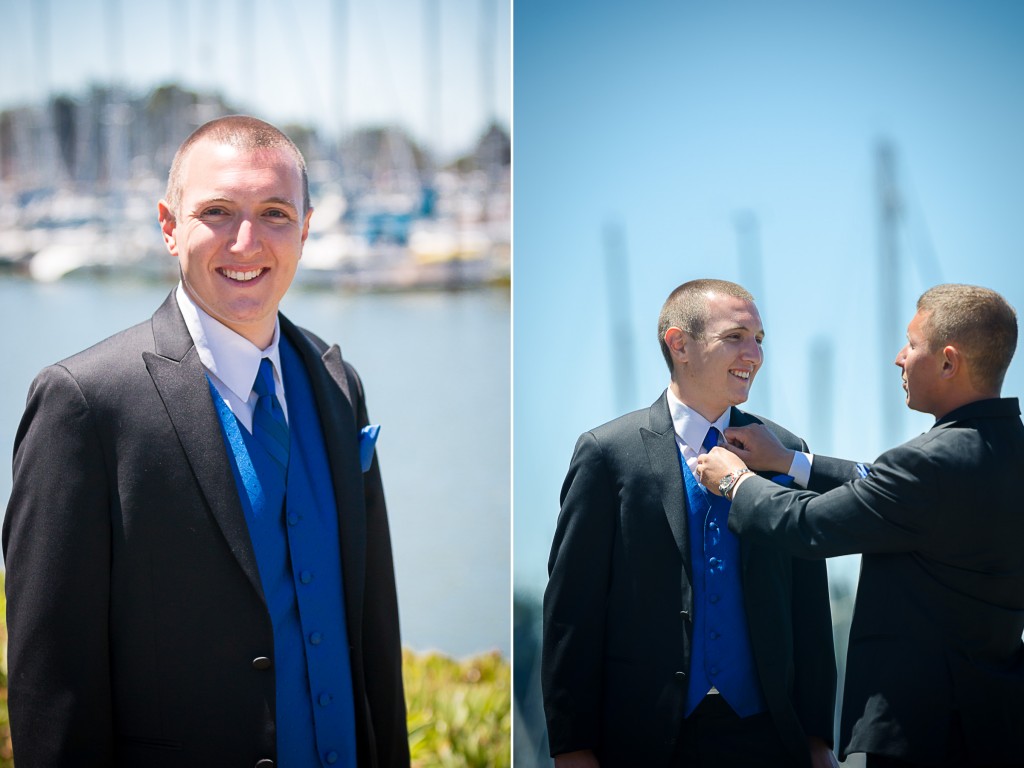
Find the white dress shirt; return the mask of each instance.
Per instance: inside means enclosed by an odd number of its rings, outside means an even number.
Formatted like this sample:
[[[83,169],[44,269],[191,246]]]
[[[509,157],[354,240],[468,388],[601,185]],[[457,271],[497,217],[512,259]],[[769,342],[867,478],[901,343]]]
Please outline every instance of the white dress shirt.
[[[276,320],[273,337],[269,346],[263,350],[212,317],[192,300],[179,282],[175,295],[178,305],[194,343],[200,360],[219,394],[242,425],[251,433],[254,410],[258,397],[252,389],[262,358],[269,357],[273,365],[276,393],[287,421],[288,415],[279,352],[280,324]]]
[[[703,442],[709,428],[713,425],[719,430],[719,444],[723,444],[724,430],[728,426],[731,409],[727,408],[714,422],[710,422],[701,415],[678,399],[669,387],[667,391],[668,404],[674,427],[676,442],[683,458],[691,470],[695,470],[697,458],[704,453]],[[796,451],[788,473],[794,480],[794,484],[806,489],[809,480],[813,455]]]

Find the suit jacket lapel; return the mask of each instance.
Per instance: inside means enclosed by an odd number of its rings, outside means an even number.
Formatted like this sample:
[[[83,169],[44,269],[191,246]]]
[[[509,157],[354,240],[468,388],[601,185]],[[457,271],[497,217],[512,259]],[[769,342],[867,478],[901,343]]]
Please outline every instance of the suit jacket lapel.
[[[752,552],[755,548],[750,542],[748,537],[739,537],[742,568],[742,573],[744,581],[749,578],[748,571],[751,565]],[[738,427],[747,426],[751,424],[761,423],[759,419],[732,406],[729,426],[734,427]],[[772,473],[767,473],[759,472],[758,474],[764,477],[770,477]],[[761,560],[754,560],[755,565],[760,562],[764,562]]]
[[[359,457],[357,416],[352,400],[349,381],[339,347],[332,346],[322,355],[304,333],[282,315],[280,319],[282,331],[300,353],[308,373],[319,412],[337,506],[346,608],[346,619],[352,639],[360,637],[365,575],[366,530],[367,526],[363,479]]]
[[[255,557],[237,488],[228,458],[216,409],[211,397],[205,372],[172,292],[151,319],[156,353],[143,352],[144,360],[186,456],[192,472],[232,552],[262,600],[263,592]]]
[[[641,437],[646,448],[652,476],[659,487],[663,510],[684,564],[683,595],[688,601],[692,574],[689,551],[686,511],[686,498],[681,469],[679,451],[675,437],[675,433],[665,393],[649,408],[650,429],[640,429]]]

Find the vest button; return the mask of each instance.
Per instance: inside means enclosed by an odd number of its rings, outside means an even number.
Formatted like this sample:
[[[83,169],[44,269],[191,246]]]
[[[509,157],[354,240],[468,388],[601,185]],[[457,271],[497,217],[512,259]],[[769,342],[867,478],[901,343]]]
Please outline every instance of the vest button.
[[[252,667],[257,670],[262,671],[270,669],[272,665],[271,661],[268,657],[260,656],[252,660]]]
[[[299,522],[299,516],[296,512],[292,512],[287,515],[287,521],[289,526],[296,526]]]
[[[255,768],[274,768],[275,764],[273,760],[266,758],[260,760],[255,764]]]
[[[319,632],[313,632],[310,636],[309,640],[312,645],[319,645],[322,641],[322,634]]]
[[[328,693],[322,693],[319,697],[318,701],[320,705],[325,707],[329,705],[332,701],[332,696]]]
[[[313,577],[312,573],[307,570],[301,572],[300,579],[303,584],[308,584],[312,581]]]
[[[329,764],[334,764],[338,762],[339,757],[338,753],[334,751],[329,751],[325,756],[325,761]]]

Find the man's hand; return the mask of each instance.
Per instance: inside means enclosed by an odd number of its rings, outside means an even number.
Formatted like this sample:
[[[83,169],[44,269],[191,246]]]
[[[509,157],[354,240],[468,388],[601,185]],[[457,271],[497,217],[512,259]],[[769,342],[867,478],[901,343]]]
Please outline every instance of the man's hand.
[[[817,737],[808,737],[808,743],[812,768],[839,768],[839,764],[833,752],[823,740]]]
[[[590,750],[580,750],[568,753],[565,753],[555,756],[554,760],[556,768],[599,768],[599,763],[594,753]]]
[[[715,447],[709,452],[698,457],[696,471],[697,479],[713,493],[720,496],[718,487],[720,481],[731,472],[745,468],[744,462],[736,455],[721,447]]]
[[[773,472],[779,474],[788,474],[793,461],[794,451],[785,448],[774,434],[761,424],[753,424],[745,427],[729,427],[724,430],[724,435],[728,443],[725,447],[740,457],[751,470]]]

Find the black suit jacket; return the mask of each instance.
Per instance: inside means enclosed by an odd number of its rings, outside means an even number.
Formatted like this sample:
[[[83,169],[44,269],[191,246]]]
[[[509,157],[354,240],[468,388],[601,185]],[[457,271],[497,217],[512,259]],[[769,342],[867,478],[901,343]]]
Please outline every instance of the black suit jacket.
[[[777,546],[799,556],[818,558],[864,552],[850,637],[841,726],[842,752],[872,752],[925,764],[943,765],[959,744],[976,764],[1021,764],[1024,723],[1024,519],[1020,481],[1024,465],[1024,432],[1016,399],[983,400],[958,409],[938,421],[930,431],[880,456],[861,480],[852,463],[815,455],[809,491],[787,491],[755,479],[744,481],[731,508],[730,526],[746,540]]]
[[[593,748],[604,768],[667,765],[675,748],[685,704],[693,606],[684,486],[670,411],[664,394],[648,409],[631,413],[580,436],[562,491],[561,508],[549,563],[550,580],[545,593],[542,676],[551,754]],[[806,735],[816,735],[831,744],[836,675],[826,574],[823,564],[793,559],[774,548],[741,542],[744,602],[762,689],[777,730],[793,755],[793,766],[808,763]],[[787,446],[802,446],[804,442],[776,425],[765,422]],[[736,426],[762,421],[733,408],[731,423]]]
[[[37,766],[196,766],[252,768],[260,759],[275,758],[275,685],[273,669],[260,669],[274,656],[272,629],[246,524],[205,373],[172,293],[151,319],[43,371],[33,383],[15,445],[13,489],[3,529],[9,632],[9,700],[12,737],[18,768]],[[368,421],[359,378],[339,352],[280,317],[282,332],[298,349],[309,373],[321,418],[338,510],[360,766],[408,766],[408,757],[397,610],[390,539],[377,461],[365,475],[359,470],[358,431]]]

